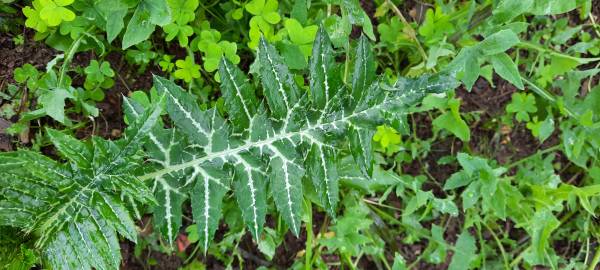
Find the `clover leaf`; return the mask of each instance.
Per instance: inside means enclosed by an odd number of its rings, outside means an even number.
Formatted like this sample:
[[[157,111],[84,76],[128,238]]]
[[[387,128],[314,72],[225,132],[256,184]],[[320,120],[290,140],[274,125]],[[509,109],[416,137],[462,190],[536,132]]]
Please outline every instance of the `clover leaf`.
[[[177,60],[175,64],[178,69],[174,72],[174,76],[178,79],[182,79],[186,82],[189,83],[195,78],[200,78],[200,65],[195,64],[194,60],[192,57],[188,56],[183,60]]]
[[[379,142],[379,146],[380,144],[383,149],[391,148],[398,145],[402,140],[402,139],[398,133],[394,128],[386,126],[379,126],[377,127],[377,131],[373,137],[373,141]]]
[[[425,38],[425,43],[429,45],[435,44],[443,39],[445,35],[453,33],[455,29],[454,25],[450,21],[450,16],[444,13],[442,9],[438,7],[435,9],[435,13],[432,9],[428,9],[426,13],[425,20],[422,25],[419,29],[419,33]]]
[[[111,68],[109,63],[104,61],[103,60],[100,64],[97,60],[92,60],[89,66],[84,69],[84,71],[87,75],[87,79],[96,82],[100,83],[104,81],[106,76],[107,77],[113,77],[115,74],[113,70]]]
[[[78,36],[85,32],[86,30],[90,25],[91,21],[85,18],[81,17],[77,17],[72,21],[66,22],[61,24],[60,27],[60,31],[61,35],[70,35],[71,38],[75,40]]]
[[[75,19],[75,13],[67,8],[64,7],[74,2],[74,0],[40,0],[41,4],[43,7],[40,11],[40,18],[44,20],[49,26],[57,26],[63,21],[71,21]]]
[[[28,63],[26,64],[25,64],[21,67],[15,69],[14,72],[14,80],[19,83],[23,83],[27,81],[29,79],[35,79],[39,76],[39,72],[35,67]]]
[[[536,102],[535,101],[535,97],[531,94],[520,93],[516,93],[512,95],[512,99],[511,103],[506,106],[506,111],[510,113],[516,113],[516,120],[520,122],[529,122],[530,120],[529,113],[533,113],[537,112]]]
[[[272,25],[277,24],[281,19],[281,18],[278,12],[278,0],[253,0],[245,5],[246,10],[251,14],[254,15],[250,20],[250,32],[249,30],[250,40],[248,46],[253,49],[257,47],[261,35],[265,37],[268,41],[274,42],[280,39],[280,35],[276,35]]]
[[[200,35],[201,39],[198,43],[198,48],[203,54],[203,66],[206,71],[211,72],[217,70],[220,61],[223,56],[230,60],[233,64],[238,64],[241,58],[236,54],[237,50],[237,44],[232,42],[226,41],[220,41],[221,36],[219,32],[215,30],[211,29],[202,31]]]
[[[253,0],[245,5],[246,10],[251,14],[257,16],[271,24],[275,24],[279,22],[281,18],[278,12],[278,0]]]
[[[189,39],[188,39],[194,32],[193,28],[186,23],[194,20],[195,16],[194,12],[199,5],[199,1],[197,0],[188,1],[184,0],[168,0],[168,3],[171,10],[172,16],[172,23],[165,25],[163,29],[167,35],[166,37],[166,41],[172,41],[176,36],[181,47],[185,47],[188,45]]]
[[[400,21],[398,17],[394,17],[390,20],[389,24],[385,23],[380,23],[377,27],[379,34],[380,40],[385,44],[386,44],[391,52],[394,52],[403,47],[414,47],[414,41],[412,41],[409,35],[404,32],[404,24]]]
[[[172,57],[171,55],[167,55],[165,54],[159,62],[160,63],[158,63],[161,68],[161,70],[167,72],[171,72],[174,67],[174,63],[172,63]]]
[[[33,7],[27,6],[22,9],[23,14],[27,17],[25,22],[25,26],[32,28],[39,32],[47,32],[48,25],[40,16],[40,11],[43,7],[40,0],[34,0],[32,3]]]
[[[162,29],[167,33],[166,40],[166,41],[170,41],[174,39],[176,37],[178,37],[178,41],[180,46],[185,48],[188,44],[188,37],[192,35],[193,33],[193,28],[186,24],[172,23],[167,25]]]
[[[177,22],[178,24],[183,25],[189,22],[194,20],[195,16],[194,12],[197,8],[199,4],[199,0],[167,0],[168,4],[171,10],[172,17],[173,21]]]
[[[318,28],[316,25],[312,25],[304,27],[297,20],[293,19],[287,19],[284,24],[286,30],[291,41],[300,48],[306,60],[311,54],[312,48],[312,44],[315,38]]]
[[[155,59],[158,55],[156,52],[152,51],[152,43],[147,40],[136,45],[136,49],[128,49],[126,56],[128,60],[140,66],[138,71],[142,72],[145,70],[147,65],[149,64],[151,60]]]

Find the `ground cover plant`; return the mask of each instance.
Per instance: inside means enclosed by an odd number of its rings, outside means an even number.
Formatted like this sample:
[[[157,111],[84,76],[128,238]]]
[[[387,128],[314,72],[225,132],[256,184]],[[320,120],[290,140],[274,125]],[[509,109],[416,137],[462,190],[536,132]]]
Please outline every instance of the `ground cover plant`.
[[[312,0],[183,1],[179,0],[41,0],[27,1],[3,0],[0,7],[0,269],[598,269],[600,260],[599,208],[600,182],[600,85],[600,2],[593,0],[429,0]]]

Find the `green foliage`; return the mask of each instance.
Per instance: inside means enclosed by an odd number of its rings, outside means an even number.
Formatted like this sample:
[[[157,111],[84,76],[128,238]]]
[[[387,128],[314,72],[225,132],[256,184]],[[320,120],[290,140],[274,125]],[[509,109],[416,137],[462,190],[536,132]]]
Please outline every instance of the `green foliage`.
[[[291,269],[367,268],[398,269],[445,267],[452,269],[594,269],[600,260],[597,242],[600,230],[596,221],[600,190],[600,93],[597,81],[600,50],[600,30],[593,1],[511,0],[425,1],[412,8],[406,1],[317,0],[313,1],[248,0],[244,1],[122,0],[84,1],[63,0],[1,1],[0,32],[17,47],[7,46],[7,53],[35,52],[0,83],[0,149],[21,149],[0,155],[0,269],[114,269],[130,266],[121,262],[119,240],[137,240],[132,256],[144,267],[159,267],[165,253],[184,259],[181,269],[262,267],[279,269],[281,251],[294,260]],[[289,233],[306,240],[299,251],[289,244]],[[41,42],[54,49],[54,58],[47,63],[38,62],[48,54]],[[113,117],[123,115],[128,129],[121,134],[122,124]],[[457,85],[452,78],[462,81],[465,87],[444,93]],[[166,77],[154,76],[154,87],[144,80],[151,73]],[[25,35],[22,27],[34,28],[36,35]],[[110,142],[93,134],[119,138]],[[128,95],[120,103],[114,92]]]
[[[81,142],[70,136],[52,129],[47,130],[49,138],[59,152],[67,161],[63,164],[31,151],[23,150],[0,155],[2,171],[0,178],[2,182],[2,196],[0,196],[0,207],[1,226],[9,226],[19,228],[28,233],[36,232],[35,248],[40,251],[46,264],[53,269],[115,269],[119,267],[121,258],[118,235],[135,242],[137,238],[136,228],[126,205],[137,203],[148,204],[154,201],[150,191],[138,180],[130,174],[140,159],[136,154],[144,138],[157,121],[161,110],[160,102],[133,123],[126,133],[126,138],[112,142],[94,136],[89,142]],[[29,169],[22,170],[23,165]]]
[[[189,1],[175,0],[168,0],[168,3],[171,10],[172,18],[173,22],[163,27],[166,34],[167,32],[166,40],[170,41],[177,37],[180,46],[185,48],[188,44],[188,39],[193,33],[193,28],[186,24],[194,20],[195,16],[194,12],[197,8],[199,4],[198,0]]]
[[[34,8],[27,6],[23,8],[23,14],[27,17],[26,26],[33,28],[39,32],[46,32],[48,27],[54,27],[60,25],[64,21],[73,21],[75,18],[75,13],[66,7],[74,2],[73,0],[34,0],[32,4]]]
[[[139,2],[128,24],[123,37],[122,48],[124,49],[148,39],[150,35],[154,30],[156,26],[166,26],[171,20],[171,16],[169,7],[165,0],[143,0]],[[106,17],[107,21],[115,18],[110,18]],[[115,32],[120,32],[120,30]]]
[[[537,112],[536,101],[535,103],[535,98],[532,94],[520,93],[516,93],[512,95],[512,99],[511,103],[506,106],[506,111],[510,113],[515,113],[516,120],[520,122],[529,122],[530,118],[529,114]]]
[[[86,76],[86,81],[84,84],[87,89],[92,89],[96,85],[100,85],[104,88],[110,88],[115,83],[111,78],[115,76],[114,72],[111,68],[109,63],[104,61],[100,63],[96,60],[92,60],[89,66],[84,69]],[[100,98],[97,100],[101,100],[104,98]]]
[[[236,54],[237,48],[236,43],[221,40],[221,34],[217,31],[213,29],[208,30],[203,30],[200,35],[200,40],[198,43],[198,48],[203,54],[203,63],[204,69],[208,72],[212,72],[217,70],[220,61],[223,56],[233,63],[237,65],[240,61],[240,57]]]
[[[189,83],[196,78],[200,78],[200,66],[195,63],[193,57],[188,56],[183,60],[177,60],[175,64],[177,68],[173,74],[176,78],[181,79],[188,83]]]
[[[274,25],[280,22],[281,18],[278,12],[278,8],[279,4],[277,0],[252,0],[245,4],[245,8],[247,12],[254,16],[249,21],[250,29],[249,33],[250,39],[248,43],[248,47],[256,49],[258,46],[261,35],[269,41],[273,42],[281,39],[281,37],[274,33]]]

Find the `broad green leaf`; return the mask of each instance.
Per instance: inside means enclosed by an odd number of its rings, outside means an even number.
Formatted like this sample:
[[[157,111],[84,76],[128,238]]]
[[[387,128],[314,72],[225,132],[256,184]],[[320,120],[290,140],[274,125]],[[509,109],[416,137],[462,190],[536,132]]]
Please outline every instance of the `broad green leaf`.
[[[124,26],[124,19],[127,14],[128,8],[127,3],[123,0],[106,0],[104,1],[98,1],[95,3],[95,7],[102,17],[106,22],[105,28],[108,42],[111,43],[118,35],[122,30]]]
[[[519,89],[524,89],[524,86],[520,76],[518,68],[509,56],[505,53],[501,53],[490,56],[492,65],[497,74],[508,81]]]
[[[70,119],[66,118],[64,109],[65,107],[65,98],[73,99],[75,98],[72,93],[65,89],[61,88],[56,88],[46,92],[40,96],[38,100],[43,107],[47,115],[51,117],[55,120],[63,124],[68,125],[70,124]]]
[[[535,15],[553,15],[557,14],[566,13],[576,8],[577,6],[577,1],[562,1],[542,0],[534,1],[534,3],[531,12]]]
[[[483,41],[476,45],[480,52],[487,56],[501,53],[509,49],[519,43],[519,39],[517,35],[511,30],[505,29],[486,37]]]
[[[299,233],[301,226],[303,188],[310,188],[310,194],[316,194],[316,201],[331,217],[337,214],[339,194],[338,156],[348,151],[348,132],[355,127],[374,128],[383,124],[390,124],[430,93],[442,93],[458,85],[452,78],[444,75],[427,75],[415,78],[399,78],[392,85],[369,74],[357,84],[366,87],[354,101],[352,90],[341,87],[323,103],[311,96],[316,90],[301,90],[274,47],[263,40],[258,51],[259,73],[266,102],[254,98],[252,88],[235,90],[246,79],[237,71],[226,70],[227,62],[219,73],[221,78],[230,77],[222,91],[243,95],[241,99],[230,99],[232,104],[252,103],[254,110],[236,117],[249,120],[247,128],[244,121],[233,119],[240,107],[224,108],[230,119],[223,118],[217,109],[201,110],[194,96],[167,79],[154,77],[154,86],[162,97],[159,101],[152,100],[148,109],[132,100],[124,99],[125,112],[130,124],[121,140],[109,141],[93,136],[89,143],[68,145],[72,141],[53,131],[48,131],[56,141],[56,148],[66,156],[80,150],[84,157],[72,156],[63,164],[29,151],[20,151],[0,154],[0,225],[17,227],[28,233],[36,232],[37,245],[50,269],[116,269],[120,267],[119,235],[135,241],[136,231],[129,210],[140,216],[139,206],[149,207],[154,216],[155,228],[171,247],[181,228],[182,204],[190,199],[202,250],[208,249],[220,218],[223,196],[233,193],[245,225],[256,240],[261,239],[269,198],[273,197],[278,213],[294,233]],[[334,230],[354,242],[346,247],[353,249],[370,241],[362,233],[356,233],[355,219],[342,219]],[[364,206],[350,210],[356,217],[368,216],[368,209]],[[163,122],[160,118],[163,108],[162,99],[166,100],[166,110],[173,123]],[[372,224],[365,218],[358,226],[361,231]],[[332,248],[345,246],[338,243],[330,243]],[[320,91],[326,91],[324,85],[316,84]],[[302,186],[304,174],[309,182]],[[327,69],[323,74],[336,74]],[[329,51],[327,45],[318,50]],[[25,163],[29,170],[22,170]]]
[[[475,240],[466,229],[459,236],[456,242],[454,250],[454,254],[451,262],[448,269],[451,270],[455,270],[470,269],[470,262],[475,258],[475,254],[476,250]]]
[[[434,119],[432,123],[435,129],[443,129],[447,130],[464,142],[468,142],[470,139],[470,130],[468,125],[462,118],[459,111],[460,107],[460,100],[453,98],[448,101],[448,106],[450,110],[445,112],[441,115]]]
[[[508,22],[514,18],[524,13],[529,12],[534,2],[542,2],[546,0],[539,1],[535,0],[504,0],[499,2],[498,6],[492,11],[493,16],[493,20],[496,24],[500,24]]]
[[[154,31],[156,25],[163,26],[171,22],[171,17],[170,10],[165,0],[142,0],[138,5],[134,13],[127,26],[127,28],[123,37],[122,49],[126,49],[143,41],[149,38],[150,34]]]

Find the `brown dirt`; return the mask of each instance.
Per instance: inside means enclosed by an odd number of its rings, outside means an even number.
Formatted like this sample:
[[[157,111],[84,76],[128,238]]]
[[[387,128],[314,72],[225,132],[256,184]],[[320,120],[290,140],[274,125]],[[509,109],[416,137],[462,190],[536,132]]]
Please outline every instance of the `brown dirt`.
[[[46,65],[57,53],[54,49],[50,48],[44,44],[33,40],[33,33],[30,31],[26,31],[25,45],[16,46],[12,40],[12,37],[4,33],[0,32],[0,59],[0,90],[3,90],[2,87],[9,83],[14,83],[13,76],[13,70],[27,63],[31,64],[39,70],[45,70]]]
[[[10,122],[2,118],[0,118],[0,151],[12,151],[12,145],[10,141],[10,136],[4,131],[10,126]]]

